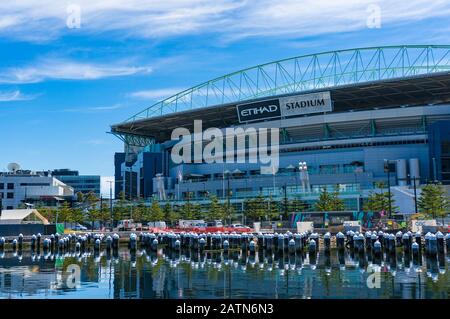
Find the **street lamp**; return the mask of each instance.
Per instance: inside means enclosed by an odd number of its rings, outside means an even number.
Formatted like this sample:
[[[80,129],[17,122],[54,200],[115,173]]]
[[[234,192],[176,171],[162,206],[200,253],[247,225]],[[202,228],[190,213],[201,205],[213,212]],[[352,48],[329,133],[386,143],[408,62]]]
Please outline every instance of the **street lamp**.
[[[227,213],[229,217],[229,223],[231,226],[231,222],[230,205],[230,173],[232,173],[228,170],[225,170],[224,172],[224,176],[227,176]]]
[[[415,214],[419,213],[418,212],[417,201],[417,195],[416,180],[416,176],[412,176],[412,177],[410,176],[412,175],[408,174],[408,178],[409,176],[411,180],[412,178],[413,183],[414,194],[414,198]]]
[[[388,196],[389,212],[388,216],[390,220],[391,219],[392,211],[391,195],[390,178],[390,166],[389,168],[390,161],[386,159],[384,159],[384,172],[387,173],[388,187]]]

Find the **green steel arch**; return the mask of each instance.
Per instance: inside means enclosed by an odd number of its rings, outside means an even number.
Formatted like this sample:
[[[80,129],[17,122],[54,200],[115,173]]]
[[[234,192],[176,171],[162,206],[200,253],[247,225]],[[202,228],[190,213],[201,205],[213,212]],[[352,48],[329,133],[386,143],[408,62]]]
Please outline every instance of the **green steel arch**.
[[[171,113],[205,107],[248,100],[256,98],[318,89],[322,89],[367,82],[415,76],[450,71],[450,45],[405,45],[401,46],[391,46],[360,48],[326,52],[294,57],[259,65],[222,76],[180,92],[153,105],[129,118],[124,122],[130,122]]]

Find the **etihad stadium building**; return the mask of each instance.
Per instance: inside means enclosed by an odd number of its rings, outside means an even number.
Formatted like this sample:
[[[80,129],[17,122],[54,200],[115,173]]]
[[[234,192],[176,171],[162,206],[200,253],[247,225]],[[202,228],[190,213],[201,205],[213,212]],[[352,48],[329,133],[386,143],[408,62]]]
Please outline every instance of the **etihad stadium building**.
[[[279,201],[286,197],[301,199],[312,206],[324,186],[331,190],[337,186],[348,211],[360,211],[367,196],[380,183],[389,184],[401,213],[408,214],[415,212],[413,186],[437,181],[450,185],[450,46],[392,46],[343,50],[296,57],[256,66],[217,78],[188,89],[157,103],[123,122],[111,126],[111,132],[124,141],[124,151],[115,154],[116,197],[121,190],[130,198],[154,198],[181,203],[188,200],[206,203],[212,193],[222,201],[229,200],[240,211],[245,199],[262,194]],[[171,139],[172,130],[182,127],[194,132],[194,120],[202,120],[203,131],[209,128],[279,128],[279,169],[273,174],[262,174],[260,163],[173,163],[171,151],[177,141]],[[304,179],[304,162],[307,168],[308,187],[301,186]]]

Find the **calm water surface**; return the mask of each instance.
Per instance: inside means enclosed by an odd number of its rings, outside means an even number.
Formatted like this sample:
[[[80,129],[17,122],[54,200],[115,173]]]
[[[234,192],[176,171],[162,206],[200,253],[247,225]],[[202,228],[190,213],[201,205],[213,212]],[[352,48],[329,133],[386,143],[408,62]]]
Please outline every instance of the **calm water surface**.
[[[432,260],[422,257],[420,262],[414,262],[400,253],[394,258],[387,257],[380,261],[375,261],[367,256],[356,256],[347,252],[341,255],[336,250],[328,254],[321,252],[316,257],[307,255],[299,256],[277,255],[271,256],[260,254],[246,257],[236,251],[228,256],[206,253],[202,255],[187,251],[180,254],[161,251],[154,253],[139,251],[133,256],[127,249],[120,249],[116,255],[88,253],[80,256],[73,254],[60,255],[56,254],[39,255],[24,251],[22,255],[11,252],[0,253],[0,298],[219,298],[436,298],[450,299],[449,258],[442,256]]]

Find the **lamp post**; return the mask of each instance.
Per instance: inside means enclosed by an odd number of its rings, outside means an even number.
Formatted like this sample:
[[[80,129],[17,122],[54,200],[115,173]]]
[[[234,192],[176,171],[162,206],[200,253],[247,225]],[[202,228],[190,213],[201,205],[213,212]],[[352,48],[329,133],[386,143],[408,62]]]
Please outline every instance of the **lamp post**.
[[[109,190],[110,188],[110,194],[109,198],[110,204],[110,214],[111,222],[112,222],[111,229],[114,225],[113,214],[113,210],[112,193],[112,185],[113,181],[106,181],[109,183],[110,187]]]
[[[390,173],[389,160],[385,159],[384,162],[384,170],[387,174],[388,186],[388,206],[389,204],[388,218],[391,219],[392,215],[392,209],[391,196],[390,177]]]
[[[230,172],[229,170],[225,170],[223,174],[227,176],[227,214],[229,218],[229,224],[231,225],[230,205]]]
[[[411,177],[408,173],[408,175],[412,180],[413,184],[414,196],[414,202],[415,214],[419,213],[418,212],[417,201],[417,192],[416,181],[416,177],[414,176]]]

